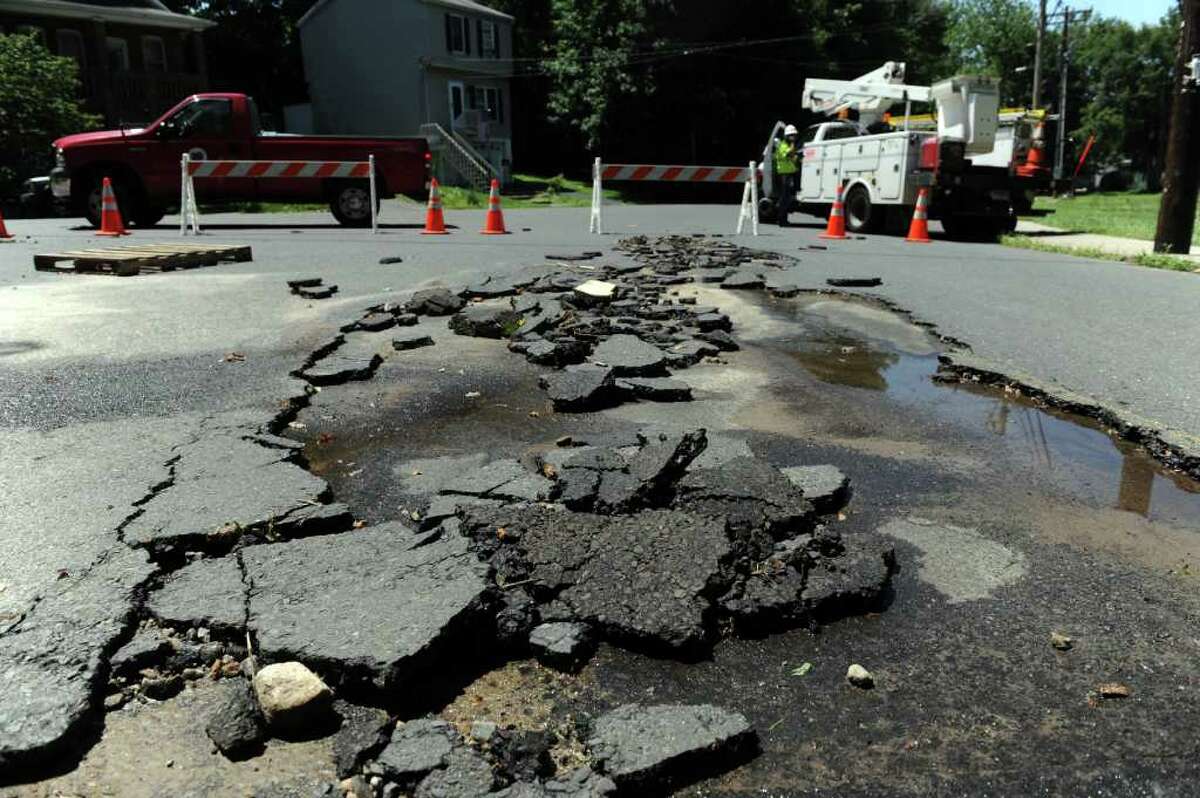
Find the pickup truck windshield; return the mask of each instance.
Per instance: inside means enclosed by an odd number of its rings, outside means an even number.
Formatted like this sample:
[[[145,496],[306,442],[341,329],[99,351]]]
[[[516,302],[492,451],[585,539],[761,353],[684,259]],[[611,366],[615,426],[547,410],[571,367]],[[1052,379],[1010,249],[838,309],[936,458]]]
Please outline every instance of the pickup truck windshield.
[[[180,138],[227,138],[233,135],[232,103],[225,99],[202,99],[185,106],[170,118],[167,123],[176,129]]]

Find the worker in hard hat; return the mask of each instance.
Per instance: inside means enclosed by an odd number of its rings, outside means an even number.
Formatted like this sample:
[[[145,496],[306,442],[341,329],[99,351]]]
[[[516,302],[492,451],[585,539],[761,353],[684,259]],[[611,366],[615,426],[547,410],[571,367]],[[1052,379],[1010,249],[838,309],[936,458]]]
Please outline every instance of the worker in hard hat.
[[[784,227],[789,225],[788,215],[795,200],[795,177],[799,169],[799,151],[797,146],[798,130],[794,125],[788,124],[785,129],[783,137],[777,142],[774,154],[774,172],[778,179],[778,204],[777,215],[779,226]]]

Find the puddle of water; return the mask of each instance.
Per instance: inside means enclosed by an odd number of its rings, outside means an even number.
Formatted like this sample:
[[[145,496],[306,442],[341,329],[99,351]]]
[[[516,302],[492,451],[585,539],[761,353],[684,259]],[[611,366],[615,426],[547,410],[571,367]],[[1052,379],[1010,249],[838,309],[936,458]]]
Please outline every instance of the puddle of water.
[[[961,427],[993,436],[1017,461],[1038,475],[1112,508],[1131,512],[1152,520],[1177,521],[1200,527],[1200,484],[1179,475],[1167,473],[1140,448],[1107,434],[1094,421],[1034,406],[1027,401],[980,386],[940,384],[933,381],[940,343],[923,329],[890,312],[848,300],[824,297],[803,297],[787,307],[802,332],[796,337],[777,342],[813,377],[827,383],[880,392],[893,401],[918,408]]]

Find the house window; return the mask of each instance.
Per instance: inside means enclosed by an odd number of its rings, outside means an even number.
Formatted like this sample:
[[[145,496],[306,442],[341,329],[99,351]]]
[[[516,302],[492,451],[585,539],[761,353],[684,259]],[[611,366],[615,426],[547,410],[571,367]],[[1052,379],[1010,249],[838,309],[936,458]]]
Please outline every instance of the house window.
[[[82,35],[77,30],[59,29],[56,34],[57,51],[59,56],[71,58],[76,61],[81,75],[86,71],[86,50]]]
[[[143,63],[143,69],[147,72],[167,72],[167,62],[165,46],[162,38],[157,36],[143,36],[141,40]]]
[[[481,92],[484,105],[483,109],[488,120],[500,122],[504,121],[502,94],[501,90],[497,88],[483,88]]]
[[[115,37],[106,37],[106,58],[109,71],[128,71],[130,68],[130,61],[127,40]]]
[[[470,54],[469,29],[465,16],[447,13],[445,17],[446,43],[448,52],[455,54]]]
[[[478,21],[478,37],[480,56],[490,58],[499,58],[498,33],[497,27],[494,22],[484,21]]]

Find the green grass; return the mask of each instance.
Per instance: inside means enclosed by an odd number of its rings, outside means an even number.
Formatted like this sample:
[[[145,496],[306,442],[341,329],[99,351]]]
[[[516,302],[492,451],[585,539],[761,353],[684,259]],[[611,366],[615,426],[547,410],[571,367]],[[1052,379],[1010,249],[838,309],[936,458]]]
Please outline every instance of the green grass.
[[[591,184],[565,178],[562,174],[549,178],[523,174],[515,174],[511,185],[502,190],[502,208],[587,207],[591,204]],[[482,209],[487,207],[489,192],[454,186],[442,186],[440,191],[444,208],[449,210]],[[625,201],[622,193],[615,189],[603,189],[605,201]]]
[[[1111,193],[1086,194],[1062,198],[1036,197],[1034,209],[1052,211],[1049,215],[1034,219],[1040,223],[1066,230],[1145,240],[1154,240],[1161,194],[1119,192]],[[1192,243],[1200,245],[1200,222],[1194,227]]]
[[[1002,236],[1001,241],[1004,245],[1031,250],[1096,259],[1122,262],[1152,268],[1190,272],[1200,270],[1200,264],[1181,257],[1156,253],[1147,253],[1131,256],[1123,256],[1095,248],[1064,246],[1046,242],[1018,234]]]

